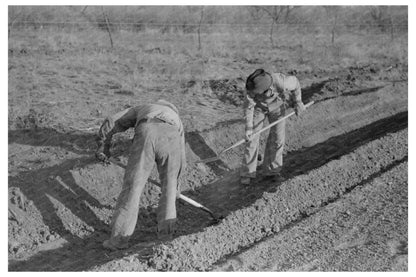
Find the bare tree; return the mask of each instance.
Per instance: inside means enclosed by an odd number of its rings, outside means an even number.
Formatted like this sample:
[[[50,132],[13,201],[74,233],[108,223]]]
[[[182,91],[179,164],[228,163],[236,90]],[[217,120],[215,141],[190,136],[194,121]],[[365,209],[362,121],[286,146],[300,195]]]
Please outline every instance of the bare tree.
[[[289,17],[292,11],[300,7],[301,6],[286,6],[284,7],[285,11],[284,22],[287,23],[289,22]]]
[[[389,19],[390,27],[390,32],[391,40],[393,41],[395,36],[394,33],[395,32],[394,27],[394,21],[393,10],[392,12],[393,7],[389,7],[388,11],[387,9]]]
[[[269,36],[272,47],[276,46],[274,45],[273,34],[275,25],[277,25],[280,18],[286,8],[286,6],[260,6],[260,9],[266,13],[270,18],[272,22],[271,23],[270,32],[270,36]]]
[[[9,22],[8,31],[8,35],[10,35],[12,29],[14,24],[19,17],[22,13],[22,8],[20,8],[20,10],[18,12],[14,13],[14,8],[13,10],[10,6],[9,9]]]
[[[260,6],[249,6],[248,9],[248,11],[251,17],[256,21],[260,20],[262,18],[264,13],[262,11]]]
[[[389,29],[390,31],[392,36],[394,36],[394,28],[393,24],[394,22],[392,14],[393,14],[392,11],[393,7],[387,6],[374,6],[376,7],[371,7],[370,15],[372,19],[374,22],[382,32],[388,32]]]
[[[202,7],[200,13],[200,20],[198,26],[198,32],[197,30],[198,36],[198,50],[201,50],[202,48],[201,43],[200,32],[203,19],[204,15],[204,7]]]
[[[325,12],[326,10],[327,17],[330,21],[329,27],[330,25],[331,39],[331,43],[334,44],[335,40],[335,34],[336,36],[338,22],[340,6],[324,6]]]
[[[107,15],[105,13],[103,5],[101,8],[102,8],[102,12],[106,22],[106,28],[109,35],[111,46],[112,49],[113,47],[113,42],[110,29],[109,22]]]
[[[81,12],[83,14],[88,7],[88,5],[86,5]]]

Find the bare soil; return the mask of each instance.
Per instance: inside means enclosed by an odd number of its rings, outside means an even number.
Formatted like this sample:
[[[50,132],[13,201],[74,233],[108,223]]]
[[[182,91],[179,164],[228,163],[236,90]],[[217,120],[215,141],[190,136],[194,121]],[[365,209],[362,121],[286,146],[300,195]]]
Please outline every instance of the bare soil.
[[[218,271],[407,271],[408,266],[407,231],[407,182],[408,162],[400,162],[395,165],[345,194],[336,201],[330,203],[317,211],[288,226],[276,234],[266,238],[260,242],[224,259],[213,266],[211,270]]]
[[[385,62],[333,70],[295,71],[302,83],[304,102],[316,101],[302,116],[289,118],[287,125],[287,142],[285,152],[284,181],[280,183],[258,180],[250,188],[239,185],[238,170],[241,164],[242,146],[230,151],[219,161],[201,165],[194,162],[214,155],[243,137],[241,99],[243,78],[213,79],[182,83],[181,93],[163,90],[140,94],[141,101],[152,101],[162,97],[179,105],[186,128],[188,167],[182,179],[182,192],[226,218],[215,226],[205,212],[178,201],[178,232],[171,241],[158,241],[155,233],[156,219],[155,212],[160,190],[149,182],[142,197],[138,224],[129,249],[113,252],[105,251],[100,244],[110,235],[109,223],[121,186],[124,170],[116,164],[102,165],[94,159],[95,133],[104,116],[136,103],[137,92],[125,91],[119,82],[86,72],[82,64],[65,68],[65,61],[57,63],[58,54],[44,54],[51,59],[48,68],[34,68],[35,59],[27,53],[13,52],[9,57],[9,99],[9,188],[8,193],[9,271],[203,271],[214,270],[287,271],[332,270],[355,271],[407,271],[407,198],[408,118],[407,65]],[[112,154],[126,164],[132,132],[116,136]],[[83,91],[93,80],[102,92]],[[31,90],[30,109],[23,107],[27,95],[20,92]],[[32,70],[43,76],[42,83],[27,73]],[[196,89],[210,93],[193,94]],[[156,170],[150,178],[158,180]],[[50,89],[41,92],[36,86]]]

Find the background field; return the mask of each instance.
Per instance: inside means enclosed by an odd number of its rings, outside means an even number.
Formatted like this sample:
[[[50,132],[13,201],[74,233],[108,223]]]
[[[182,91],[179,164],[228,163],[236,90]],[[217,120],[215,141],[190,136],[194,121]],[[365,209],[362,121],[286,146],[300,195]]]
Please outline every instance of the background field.
[[[121,109],[124,105],[165,98],[178,105],[189,129],[204,129],[211,123],[238,118],[242,116],[227,104],[240,104],[235,88],[241,92],[247,75],[259,66],[275,71],[301,74],[313,72],[324,77],[327,72],[374,62],[399,63],[407,62],[407,7],[337,7],[338,18],[334,19],[334,12],[327,13],[323,7],[299,7],[292,10],[287,17],[284,9],[274,27],[272,47],[270,39],[271,22],[268,13],[274,11],[270,6],[256,9],[252,7],[169,7],[105,7],[104,12],[108,17],[114,46],[111,47],[101,7],[74,6],[70,7],[9,7],[9,122],[11,127],[19,122],[18,117],[30,116],[30,109],[54,120],[72,128],[87,123],[83,128],[96,126],[103,117]],[[216,119],[194,123],[197,114],[198,120],[212,116]],[[336,30],[334,43],[330,42],[332,27]],[[83,120],[79,120],[73,113],[79,113]],[[55,117],[55,108],[61,115]],[[198,24],[203,10],[202,23]],[[200,28],[200,45],[197,39]],[[107,101],[116,96],[116,101]]]
[[[8,6],[8,143],[9,271],[92,270],[294,270],[407,270],[407,146],[408,10],[406,6],[280,6],[274,7],[256,6],[145,6]],[[211,227],[205,213],[178,203],[180,226],[174,241],[159,242],[155,235],[155,211],[160,190],[149,184],[142,198],[138,225],[133,240],[133,248],[123,253],[104,253],[100,243],[110,234],[108,224],[121,186],[123,170],[115,164],[105,166],[94,161],[95,135],[104,118],[128,107],[163,98],[178,106],[186,131],[188,166],[182,181],[182,192],[228,217],[224,223]],[[284,184],[262,182],[244,191],[238,184],[238,170],[241,164],[242,147],[229,152],[222,160],[211,164],[195,164],[197,160],[210,157],[243,137],[242,98],[246,76],[259,67],[272,71],[296,75],[301,83],[304,103],[314,99],[316,103],[304,116],[288,120],[288,140],[286,144]],[[297,223],[304,218],[312,222],[335,221],[324,231],[335,235],[320,249],[323,261],[314,255],[295,258],[282,254],[273,261],[271,256],[262,259],[261,247],[277,245],[283,235],[295,240],[303,232]],[[115,136],[112,154],[126,163],[132,131]],[[387,210],[369,209],[387,197],[380,187],[392,192],[390,196],[400,214],[397,218]],[[341,222],[334,217],[351,209],[357,217]],[[286,204],[294,209],[273,211],[267,203]],[[370,257],[366,264],[350,257],[358,246],[363,261]],[[361,233],[374,232],[378,235],[361,237],[359,230],[350,231],[354,224],[361,226]],[[386,230],[376,233],[384,219],[391,220]],[[269,222],[262,217],[262,210],[276,215]],[[361,192],[371,196],[371,202],[360,203]],[[331,267],[330,256],[339,260],[338,267]],[[305,245],[294,243],[294,250],[301,252]],[[219,240],[225,237],[230,238],[224,245]],[[397,141],[389,147],[382,144]],[[268,244],[258,243],[267,238]],[[154,171],[151,178],[158,179]],[[317,240],[322,238],[308,234]]]

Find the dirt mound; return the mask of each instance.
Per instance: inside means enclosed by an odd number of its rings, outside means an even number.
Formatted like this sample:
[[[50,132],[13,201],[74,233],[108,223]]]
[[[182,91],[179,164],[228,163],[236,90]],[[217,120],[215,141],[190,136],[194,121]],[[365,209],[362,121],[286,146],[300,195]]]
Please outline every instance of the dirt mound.
[[[244,90],[245,84],[243,78],[238,78],[234,79],[222,79],[206,80],[198,81],[192,80],[185,82],[181,82],[181,88],[185,90],[197,89],[201,91],[207,91],[211,97],[217,98],[222,102],[228,105],[232,105],[236,107],[242,107],[243,102],[244,98]]]
[[[296,70],[291,70],[286,74],[296,76],[301,80],[302,90],[302,98],[305,103],[311,100],[317,100],[322,101],[329,98],[333,98],[342,95],[356,95],[377,90],[387,85],[407,81],[407,64],[369,64],[367,65],[360,65],[349,67],[341,71],[335,71],[320,70],[300,72]],[[245,80],[242,78],[230,79],[206,80],[201,82],[200,86],[202,90],[210,90],[214,96],[224,103],[238,107],[242,107],[244,100]],[[198,83],[192,80],[181,86],[187,89],[193,87]],[[322,79],[307,86],[304,82],[312,77]]]
[[[227,104],[230,104],[238,107],[242,107],[244,99],[244,80],[240,78],[238,79],[234,79],[212,80],[204,81],[204,85],[209,87],[212,91],[218,98],[218,99]]]

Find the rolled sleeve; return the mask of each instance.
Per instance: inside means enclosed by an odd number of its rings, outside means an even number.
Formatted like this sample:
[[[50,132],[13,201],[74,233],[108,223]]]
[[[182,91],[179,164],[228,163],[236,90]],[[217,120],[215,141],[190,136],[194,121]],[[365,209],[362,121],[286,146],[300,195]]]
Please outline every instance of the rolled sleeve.
[[[245,92],[244,111],[245,123],[245,127],[246,131],[249,130],[253,130],[253,119],[254,113],[255,101],[246,93]]]
[[[130,128],[134,126],[136,122],[137,114],[134,108],[129,108],[113,116],[106,118],[100,128],[98,134],[96,141],[98,147],[97,152],[103,152],[107,154],[109,150],[111,143],[112,138],[114,134],[125,131]]]

